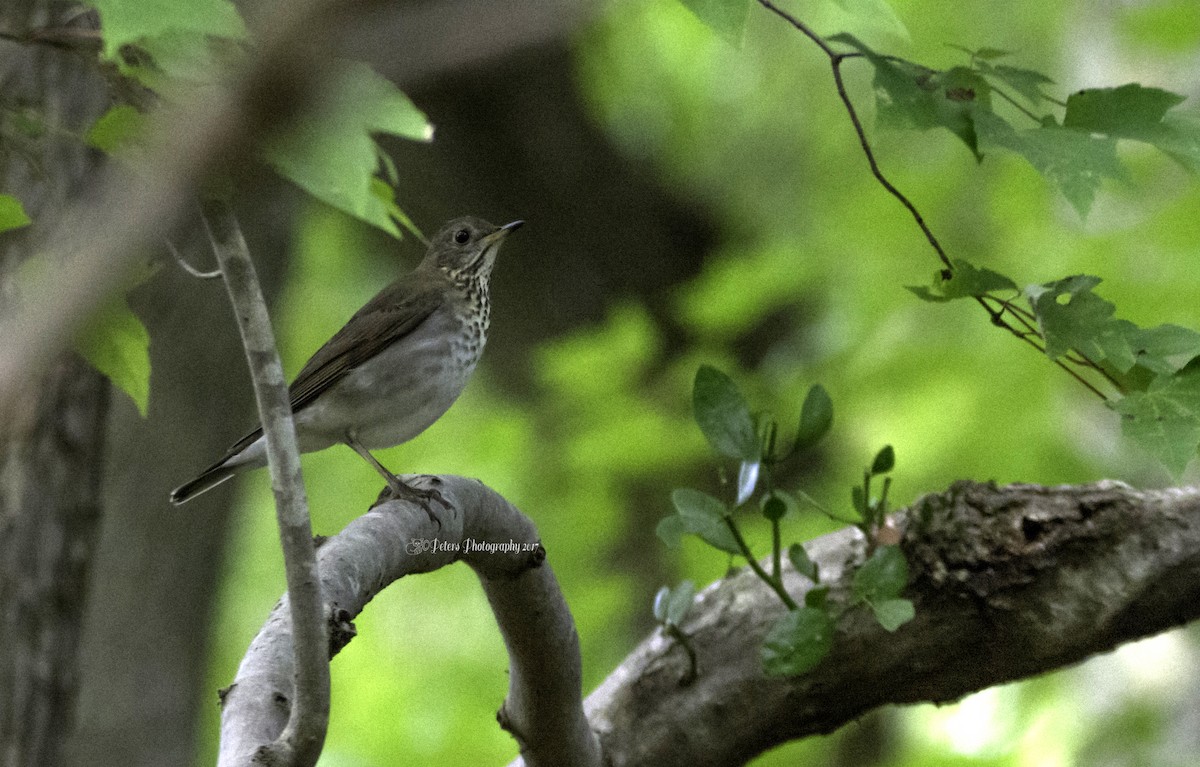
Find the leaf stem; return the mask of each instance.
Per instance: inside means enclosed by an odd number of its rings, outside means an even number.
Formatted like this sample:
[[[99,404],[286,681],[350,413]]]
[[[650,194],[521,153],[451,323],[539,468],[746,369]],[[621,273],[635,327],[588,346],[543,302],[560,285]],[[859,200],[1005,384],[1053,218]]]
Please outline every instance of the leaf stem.
[[[781,578],[775,578],[764,570],[755,558],[744,537],[731,516],[725,516],[724,520],[748,564],[758,577],[774,591],[789,610],[799,609],[797,604],[783,587]]]

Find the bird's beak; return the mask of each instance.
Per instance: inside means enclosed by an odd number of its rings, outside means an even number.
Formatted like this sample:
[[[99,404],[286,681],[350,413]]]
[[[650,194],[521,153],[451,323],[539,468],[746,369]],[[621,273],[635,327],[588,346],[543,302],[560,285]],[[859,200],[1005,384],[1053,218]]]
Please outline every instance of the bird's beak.
[[[484,237],[483,241],[488,245],[501,241],[511,232],[521,227],[525,221],[522,220],[516,220],[500,227],[493,232]]]

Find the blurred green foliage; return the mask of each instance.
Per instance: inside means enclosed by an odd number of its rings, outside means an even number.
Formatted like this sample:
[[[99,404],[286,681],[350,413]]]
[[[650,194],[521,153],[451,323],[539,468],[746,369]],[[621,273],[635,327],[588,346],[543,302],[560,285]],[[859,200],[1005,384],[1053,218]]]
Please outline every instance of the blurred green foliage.
[[[678,3],[613,2],[575,39],[578,81],[596,121],[624,151],[718,215],[723,240],[695,281],[679,286],[671,300],[673,319],[690,332],[692,346],[667,358],[653,314],[626,296],[613,295],[608,321],[547,344],[534,355],[536,389],[523,405],[504,400],[489,383],[487,360],[461,402],[417,441],[380,454],[385,464],[399,472],[448,471],[480,477],[535,518],[580,629],[587,689],[594,688],[653,624],[645,579],[709,583],[729,562],[696,540],[671,553],[654,538],[654,525],[671,511],[669,488],[712,479],[716,459],[691,419],[690,382],[701,363],[727,370],[785,423],[794,423],[809,385],[821,381],[837,405],[838,419],[816,466],[795,481],[827,505],[849,509],[848,488],[879,445],[890,442],[904,461],[891,492],[895,507],[960,478],[1056,483],[1111,477],[1145,485],[1169,483],[1167,472],[1121,438],[1116,416],[1045,359],[991,326],[982,311],[961,301],[932,306],[902,287],[925,283],[938,264],[906,212],[874,182],[832,86],[825,57],[780,20],[752,5],[742,47],[733,49]],[[885,132],[874,129],[870,66],[847,62],[848,83],[885,171],[916,202],[951,254],[1030,285],[1081,272],[1104,277],[1103,296],[1140,327],[1168,323],[1197,328],[1200,185],[1162,157],[1133,145],[1118,148],[1131,171],[1129,184],[1103,183],[1086,221],[1018,156],[991,154],[980,164],[950,132]],[[324,765],[504,763],[516,748],[493,722],[507,685],[504,650],[474,578],[463,567],[389,588],[360,618],[358,638],[334,661],[333,718]],[[1196,669],[1194,642],[1178,633],[1124,649],[1077,669],[971,696],[959,706],[885,712],[893,732],[884,765],[1185,764],[1167,753],[1174,707],[1188,705],[1184,686],[1163,681]],[[956,45],[1014,50],[1014,63],[1049,73],[1062,91],[1136,82],[1195,93],[1200,27],[1194,0],[1165,0],[1125,6],[1061,0],[896,0],[892,4],[912,43],[889,27],[848,29],[873,46],[944,68],[963,60]],[[363,260],[363,234],[339,213],[314,205],[298,224],[294,270],[278,323],[290,372],[397,270],[416,264],[416,247],[403,252],[405,264]],[[250,480],[214,633],[213,689],[227,683],[245,646],[284,587],[265,480]],[[304,459],[317,531],[334,532],[373,497],[379,481],[351,451],[334,449]],[[755,765],[829,765],[850,732],[781,747]],[[794,539],[831,529],[828,519],[805,513],[784,519]],[[746,521],[750,543],[765,552],[766,523]],[[766,322],[774,331],[750,352],[744,344]],[[821,4],[797,0],[786,5],[801,18]],[[204,732],[215,733],[215,705]]]

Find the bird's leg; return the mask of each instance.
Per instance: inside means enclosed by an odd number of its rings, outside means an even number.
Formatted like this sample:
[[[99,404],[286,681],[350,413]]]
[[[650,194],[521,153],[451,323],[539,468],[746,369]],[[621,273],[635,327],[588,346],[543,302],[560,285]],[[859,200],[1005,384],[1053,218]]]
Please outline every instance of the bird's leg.
[[[425,489],[412,486],[404,482],[397,476],[386,468],[360,443],[352,435],[346,434],[345,443],[375,468],[378,473],[383,477],[393,497],[411,501],[416,503],[425,511],[429,518],[440,526],[440,521],[433,513],[429,505],[430,501],[435,501],[448,511],[451,507],[438,490],[431,488]]]

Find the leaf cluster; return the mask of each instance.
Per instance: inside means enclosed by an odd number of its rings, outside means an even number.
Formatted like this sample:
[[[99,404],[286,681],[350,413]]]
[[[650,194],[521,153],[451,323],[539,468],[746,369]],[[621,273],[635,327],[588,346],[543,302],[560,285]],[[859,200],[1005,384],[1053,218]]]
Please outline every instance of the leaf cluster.
[[[895,541],[886,539],[887,497],[895,456],[890,445],[881,450],[864,470],[862,486],[853,487],[851,498],[856,517],[840,517],[799,489],[778,488],[772,478],[777,467],[816,446],[833,426],[833,404],[826,390],[818,384],[808,389],[794,437],[780,441],[777,422],[768,414],[752,414],[742,393],[728,375],[710,366],[701,366],[693,384],[693,415],[709,444],[720,456],[739,462],[733,501],[727,502],[696,489],[680,488],[670,494],[676,513],[661,520],[656,532],[669,547],[678,547],[683,534],[694,535],[717,550],[744,559],[757,576],[772,589],[788,610],[767,633],[762,650],[763,667],[770,674],[793,675],[807,672],[827,656],[832,647],[837,616],[859,603],[869,607],[882,627],[893,632],[913,617],[912,603],[899,597],[908,580],[907,564]],[[830,586],[822,583],[820,571],[799,541],[786,546],[786,557],[795,571],[812,582],[799,605],[784,586],[782,560],[785,552],[780,522],[805,503],[834,518],[858,526],[868,543],[868,557],[854,572],[848,594],[838,600],[830,599]],[[743,535],[735,512],[751,505],[769,522],[772,532],[772,547],[767,568],[760,564]],[[682,590],[660,590],[654,614],[670,635],[685,643],[678,626],[691,602],[691,585]],[[872,496],[872,479],[885,477],[880,497]]]
[[[87,0],[100,16],[102,45],[96,54],[98,68],[112,75],[114,91],[128,100],[113,106],[78,137],[80,142],[101,150],[137,169],[146,132],[147,113],[158,106],[218,85],[219,81],[244,63],[253,46],[237,8],[227,0],[204,0],[187,3],[131,3],[124,0]],[[320,201],[398,238],[403,227],[420,234],[393,198],[397,172],[374,138],[382,133],[425,142],[432,138],[432,129],[423,113],[394,85],[362,63],[338,59],[327,63],[332,70],[328,102],[317,116],[308,116],[263,145],[258,159]],[[76,350],[131,397],[145,416],[150,389],[149,334],[122,299],[111,303],[88,323],[88,329],[76,339]],[[29,222],[16,198],[0,194],[0,232]],[[27,114],[30,136],[41,135],[46,118]]]
[[[1102,279],[1089,275],[1075,275],[1050,282],[1019,287],[1009,276],[956,259],[953,269],[936,272],[930,285],[907,287],[914,295],[929,302],[946,302],[961,298],[982,299],[997,316],[1004,314],[1020,325],[1023,338],[1053,359],[1095,379],[1097,385],[1106,387],[1105,401],[1120,417],[1123,434],[1157,458],[1176,476],[1181,474],[1200,446],[1200,332],[1169,323],[1145,328],[1116,316],[1116,306],[1093,292]]]

